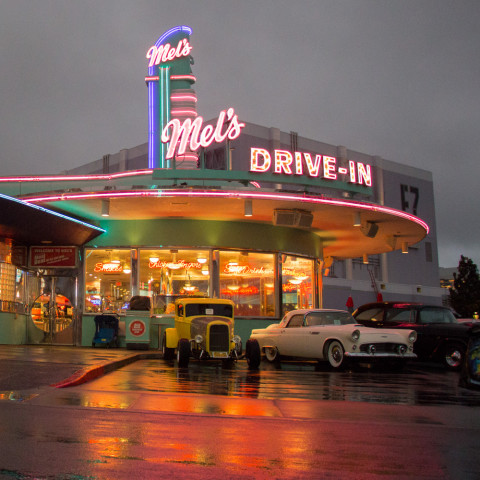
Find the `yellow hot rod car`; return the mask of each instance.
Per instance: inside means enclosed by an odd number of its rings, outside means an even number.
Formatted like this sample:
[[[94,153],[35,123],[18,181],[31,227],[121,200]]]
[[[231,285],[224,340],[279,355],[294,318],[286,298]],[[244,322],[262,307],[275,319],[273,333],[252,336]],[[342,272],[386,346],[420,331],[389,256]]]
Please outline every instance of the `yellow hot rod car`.
[[[188,366],[191,357],[200,360],[214,359],[229,363],[239,359],[242,353],[242,345],[241,338],[234,334],[234,303],[230,300],[222,299],[190,297],[175,300],[175,328],[166,328],[162,340],[162,348],[164,359],[171,360],[175,358],[175,352],[179,368],[183,368]]]

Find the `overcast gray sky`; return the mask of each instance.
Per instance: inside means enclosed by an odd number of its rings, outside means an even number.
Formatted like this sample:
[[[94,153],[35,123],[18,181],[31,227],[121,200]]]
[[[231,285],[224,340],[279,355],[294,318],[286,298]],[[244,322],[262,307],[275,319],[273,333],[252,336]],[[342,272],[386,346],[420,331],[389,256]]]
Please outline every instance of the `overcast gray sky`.
[[[274,127],[317,140],[429,170],[434,177],[440,266],[456,266],[462,253],[480,264],[479,162],[480,142],[480,0],[189,0],[0,0],[0,176],[57,173],[147,141],[146,51],[162,33],[176,25],[189,25],[193,30],[192,41],[199,113],[207,119],[216,117],[221,109],[233,105],[241,120]]]

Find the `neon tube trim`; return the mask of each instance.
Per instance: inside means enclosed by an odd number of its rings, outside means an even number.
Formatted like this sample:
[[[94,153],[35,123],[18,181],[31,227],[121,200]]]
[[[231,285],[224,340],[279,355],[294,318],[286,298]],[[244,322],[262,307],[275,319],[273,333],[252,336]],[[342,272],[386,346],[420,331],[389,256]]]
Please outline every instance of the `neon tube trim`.
[[[196,82],[196,78],[194,75],[190,75],[188,74],[186,75],[172,75],[170,76],[170,80],[174,81],[175,80],[186,80]]]
[[[189,197],[255,199],[276,200],[294,201],[299,203],[336,206],[343,207],[349,207],[367,211],[371,211],[396,216],[416,223],[425,229],[428,235],[429,229],[428,224],[419,218],[406,212],[383,206],[353,201],[347,201],[334,199],[305,196],[299,196],[292,194],[283,194],[264,192],[210,191],[158,190],[140,190],[135,192],[129,191],[105,191],[85,193],[76,192],[53,195],[34,197],[23,199],[27,203],[36,203],[57,201],[95,198],[144,197]]]
[[[196,103],[197,102],[197,98],[196,96],[192,94],[188,94],[172,93],[171,96],[171,101],[192,101]]]
[[[179,115],[188,116],[192,116],[196,117],[197,116],[197,112],[193,109],[183,109],[177,108],[179,109],[173,108],[171,110],[171,114],[172,116]]]
[[[41,176],[29,176],[7,177],[0,177],[0,183],[35,182],[58,181],[72,181],[105,180],[109,180],[134,176],[151,175],[154,171],[151,169],[142,170],[128,171],[109,174],[72,175]]]

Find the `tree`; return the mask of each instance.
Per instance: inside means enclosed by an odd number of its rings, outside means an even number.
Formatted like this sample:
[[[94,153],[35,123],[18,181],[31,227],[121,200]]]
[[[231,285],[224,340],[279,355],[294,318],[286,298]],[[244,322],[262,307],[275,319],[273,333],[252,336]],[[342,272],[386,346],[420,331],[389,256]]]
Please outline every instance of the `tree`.
[[[462,255],[458,267],[458,273],[453,273],[454,279],[453,285],[450,289],[450,303],[453,309],[463,317],[468,318],[472,318],[475,312],[480,313],[480,278],[477,266],[471,259]]]

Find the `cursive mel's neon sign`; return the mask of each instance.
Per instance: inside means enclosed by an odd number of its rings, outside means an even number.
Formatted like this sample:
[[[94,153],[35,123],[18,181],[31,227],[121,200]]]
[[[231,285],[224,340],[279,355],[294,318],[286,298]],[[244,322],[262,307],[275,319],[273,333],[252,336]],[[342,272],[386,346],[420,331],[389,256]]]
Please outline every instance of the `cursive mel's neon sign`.
[[[147,51],[146,58],[150,60],[149,67],[177,59],[183,57],[190,55],[192,48],[186,37],[178,42],[177,46],[173,47],[168,43],[158,46],[158,47],[154,45]]]
[[[276,174],[295,175],[307,175],[311,177],[318,177],[330,180],[334,180],[343,179],[351,183],[372,187],[372,174],[370,165],[349,160],[347,165],[339,165],[335,157],[327,156],[305,152],[292,152],[285,150],[274,150],[273,155],[265,149],[261,148],[251,148],[250,163],[250,172],[264,173],[272,171]]]
[[[210,124],[203,127],[203,117],[199,116],[194,119],[188,118],[181,123],[179,119],[173,119],[167,123],[162,132],[161,139],[162,143],[170,143],[165,158],[169,159],[173,158],[175,154],[180,155],[184,155],[188,146],[191,151],[196,151],[201,147],[206,148],[214,142],[221,143],[227,139],[232,140],[237,139],[245,125],[239,122],[238,117],[235,113],[233,107],[226,110],[221,110],[215,126]]]

